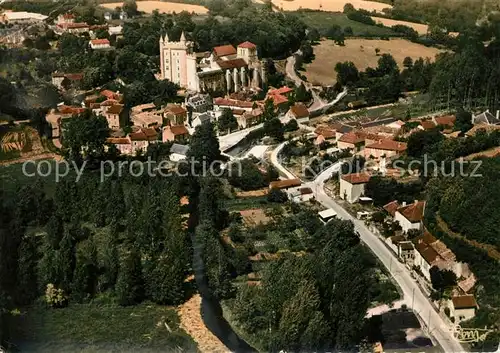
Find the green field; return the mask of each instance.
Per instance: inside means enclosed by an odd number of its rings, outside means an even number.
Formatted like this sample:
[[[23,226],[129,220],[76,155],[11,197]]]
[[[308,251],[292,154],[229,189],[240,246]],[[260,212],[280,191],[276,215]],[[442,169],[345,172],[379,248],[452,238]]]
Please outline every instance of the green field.
[[[74,305],[61,309],[48,309],[36,306],[16,317],[12,328],[15,338],[14,342],[22,352],[51,352],[56,353],[79,352],[142,352],[197,352],[196,343],[179,326],[179,319],[174,309],[152,304],[144,304],[132,307],[120,307],[112,305],[97,305]]]
[[[295,13],[307,26],[317,28],[322,34],[333,25],[337,25],[343,28],[348,27],[352,28],[354,36],[367,37],[392,36],[400,36],[389,28],[385,27],[373,26],[350,20],[345,14],[337,12],[313,11],[296,11]]]

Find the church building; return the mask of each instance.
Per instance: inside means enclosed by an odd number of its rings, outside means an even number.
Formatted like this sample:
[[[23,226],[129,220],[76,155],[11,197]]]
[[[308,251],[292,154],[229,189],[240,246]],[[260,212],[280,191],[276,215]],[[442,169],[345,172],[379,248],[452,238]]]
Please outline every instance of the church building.
[[[179,42],[170,41],[167,35],[160,38],[161,79],[167,79],[192,92],[204,92],[223,91],[227,93],[237,92],[244,88],[260,88],[266,81],[266,75],[265,66],[258,58],[256,45],[248,41],[240,44],[235,48],[231,45],[224,45],[213,48],[212,53],[194,53],[193,48],[194,43],[187,40],[183,32]]]

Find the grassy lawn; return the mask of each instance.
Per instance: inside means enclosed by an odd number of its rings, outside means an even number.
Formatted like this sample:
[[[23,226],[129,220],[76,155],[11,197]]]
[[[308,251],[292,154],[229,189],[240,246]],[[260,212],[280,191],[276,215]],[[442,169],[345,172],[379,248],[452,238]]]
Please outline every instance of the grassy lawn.
[[[267,202],[267,196],[262,196],[260,197],[242,198],[238,198],[227,200],[225,200],[225,207],[229,212],[245,210],[255,208],[264,208],[271,207],[273,204]]]
[[[15,342],[23,352],[140,352],[179,352],[184,351],[193,352],[197,351],[196,343],[179,327],[179,319],[174,309],[151,304],[143,304],[133,307],[120,307],[112,305],[75,305],[62,309],[48,309],[36,306],[31,308],[25,313],[17,317],[13,329],[16,337]]]
[[[315,12],[309,11],[296,11],[295,13],[307,26],[316,28],[321,32],[328,30],[333,25],[337,25],[343,28],[348,27],[352,28],[354,36],[365,36],[369,37],[378,36],[400,36],[390,28],[375,26],[371,26],[355,21],[350,20],[345,14],[338,12],[331,12],[319,11]]]

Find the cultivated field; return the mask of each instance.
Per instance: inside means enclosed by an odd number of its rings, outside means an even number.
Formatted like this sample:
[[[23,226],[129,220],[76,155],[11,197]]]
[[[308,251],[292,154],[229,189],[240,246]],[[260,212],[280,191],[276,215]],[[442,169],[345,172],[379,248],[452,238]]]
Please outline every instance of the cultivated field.
[[[298,11],[294,12],[308,27],[313,27],[317,29],[322,33],[326,32],[332,25],[337,25],[342,28],[351,27],[354,36],[365,37],[398,36],[400,35],[389,28],[369,25],[359,22],[351,20],[344,14],[340,12],[314,11]]]
[[[177,3],[158,1],[137,1],[138,10],[147,13],[151,13],[157,9],[161,13],[170,13],[174,12],[178,13],[184,11],[193,12],[199,14],[203,14],[208,13],[208,9],[202,6],[196,5]],[[121,7],[123,3],[121,2],[117,2],[115,3],[109,3],[101,4],[100,6],[113,10],[117,7]]]
[[[427,34],[428,29],[428,25],[418,23],[403,21],[384,18],[378,17],[372,17],[373,20],[377,23],[382,23],[384,26],[391,27],[395,25],[404,25],[412,28],[416,31],[421,35],[423,35]]]
[[[374,10],[380,12],[385,8],[392,8],[392,6],[390,5],[377,2],[360,0],[272,0],[273,4],[286,11],[293,11],[301,8],[328,11],[343,11],[343,8],[346,3],[350,3],[357,9],[364,9],[370,11]]]
[[[437,54],[443,52],[442,50],[425,46],[402,39],[380,40],[358,39],[349,39],[345,41],[345,46],[334,45],[333,41],[329,40],[324,40],[318,45],[314,47],[315,59],[311,64],[304,65],[306,70],[305,74],[309,81],[314,84],[317,83],[325,85],[330,85],[334,83],[336,79],[336,72],[333,70],[337,62],[352,61],[360,71],[364,70],[368,67],[376,68],[380,55],[386,53],[391,54],[397,62],[400,68],[405,57],[412,57],[414,60],[420,57],[434,59]],[[377,47],[380,51],[379,56],[374,52]]]

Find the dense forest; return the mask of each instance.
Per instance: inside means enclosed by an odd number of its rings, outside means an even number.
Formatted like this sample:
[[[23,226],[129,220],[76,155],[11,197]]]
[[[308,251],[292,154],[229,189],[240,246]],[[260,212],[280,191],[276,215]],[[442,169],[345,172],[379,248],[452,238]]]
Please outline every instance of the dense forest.
[[[423,1],[413,0],[383,0],[379,2],[388,3],[394,7],[391,9],[386,9],[385,13],[395,19],[416,22],[427,23],[434,26],[451,31],[463,31],[473,28],[477,22],[483,22],[488,20],[488,16],[495,16],[494,11],[500,11],[499,3],[495,0],[470,1],[468,0],[427,0]]]

